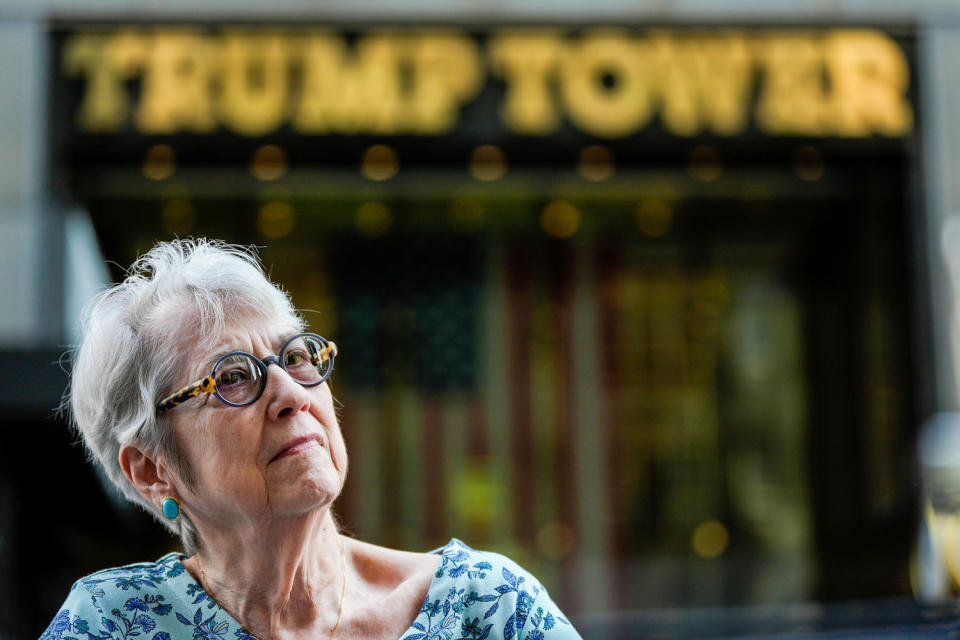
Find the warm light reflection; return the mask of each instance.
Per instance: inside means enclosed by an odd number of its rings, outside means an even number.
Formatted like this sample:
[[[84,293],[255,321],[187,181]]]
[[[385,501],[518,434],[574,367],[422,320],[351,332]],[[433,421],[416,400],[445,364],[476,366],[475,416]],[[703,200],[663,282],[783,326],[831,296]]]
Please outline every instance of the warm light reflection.
[[[506,172],[506,161],[503,151],[499,148],[493,145],[481,145],[472,151],[469,163],[469,172],[476,179],[483,181],[494,181],[503,177]]]
[[[809,182],[817,181],[823,177],[825,170],[822,154],[817,148],[807,145],[802,145],[795,150],[793,157],[793,170],[799,179]]]
[[[695,554],[706,559],[718,558],[727,549],[730,539],[728,530],[723,523],[713,520],[708,520],[698,525],[692,534],[691,545]]]
[[[164,204],[161,213],[163,228],[170,234],[176,236],[184,236],[189,234],[194,230],[195,222],[195,213],[194,208],[191,202],[182,198],[177,198],[171,200]]]
[[[371,201],[362,203],[356,210],[355,219],[355,227],[360,234],[369,237],[377,237],[382,236],[390,229],[392,222],[392,214],[389,208],[381,202]]]
[[[580,211],[567,201],[557,200],[548,204],[544,209],[541,215],[541,225],[545,232],[552,237],[561,239],[570,238],[576,234],[580,226]]]
[[[690,155],[689,170],[692,176],[698,180],[705,182],[712,182],[718,179],[722,174],[723,169],[716,151],[714,148],[706,145],[699,145],[693,149]]]
[[[261,234],[267,238],[276,239],[284,238],[290,234],[295,224],[295,214],[293,208],[289,203],[280,201],[273,201],[263,204],[259,211],[258,218],[258,228]]]
[[[457,198],[452,201],[448,210],[450,225],[454,230],[463,233],[472,233],[481,229],[484,224],[485,218],[485,212],[483,204],[476,199],[466,198]]]
[[[164,180],[170,177],[175,173],[177,168],[175,154],[174,150],[169,145],[159,144],[153,146],[148,149],[144,157],[142,168],[143,175],[149,179],[159,181]]]
[[[276,180],[284,176],[288,170],[288,163],[286,153],[280,146],[270,144],[262,146],[257,149],[253,155],[250,170],[253,176],[258,179],[264,181],[271,181]]]
[[[674,213],[673,206],[665,200],[657,198],[650,198],[644,200],[637,205],[635,212],[635,219],[638,229],[645,235],[652,237],[661,237],[667,234],[672,228]]]
[[[599,145],[589,145],[580,151],[577,168],[579,174],[584,178],[591,181],[598,182],[607,180],[613,176],[615,169],[613,157],[610,151],[606,147]]]
[[[542,525],[537,533],[537,545],[540,551],[544,556],[556,560],[562,559],[570,555],[573,550],[575,542],[575,535],[570,526],[561,522],[553,521]]]
[[[376,181],[384,181],[393,177],[398,172],[398,157],[396,152],[392,147],[380,144],[369,147],[363,154],[361,164],[361,172],[366,178]]]

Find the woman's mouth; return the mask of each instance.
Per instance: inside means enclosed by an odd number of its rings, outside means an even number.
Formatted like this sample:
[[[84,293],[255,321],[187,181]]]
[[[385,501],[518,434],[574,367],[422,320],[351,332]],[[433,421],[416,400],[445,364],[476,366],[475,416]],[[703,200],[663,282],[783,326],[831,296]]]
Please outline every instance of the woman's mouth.
[[[278,453],[271,458],[270,463],[282,458],[294,455],[313,448],[323,446],[318,435],[310,435],[293,439],[284,445]]]

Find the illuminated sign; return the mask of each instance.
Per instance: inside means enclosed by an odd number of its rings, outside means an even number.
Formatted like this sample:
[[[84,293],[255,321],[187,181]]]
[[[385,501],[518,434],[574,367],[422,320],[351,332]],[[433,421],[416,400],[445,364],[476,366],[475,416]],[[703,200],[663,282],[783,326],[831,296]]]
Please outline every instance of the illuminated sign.
[[[331,31],[228,29],[217,31],[166,27],[76,32],[65,39],[61,58],[64,72],[83,81],[82,98],[75,116],[82,132],[111,133],[133,129],[147,135],[206,134],[222,129],[244,136],[263,136],[284,128],[306,135],[354,134],[442,136],[463,123],[461,113],[489,83],[502,85],[497,116],[507,132],[520,135],[549,136],[565,123],[586,134],[609,139],[633,136],[656,122],[669,134],[735,136],[751,127],[769,136],[898,137],[911,133],[915,116],[908,96],[909,64],[898,42],[882,31],[870,29],[763,29],[731,31],[648,30],[640,33],[608,28],[571,34],[556,29],[494,30],[481,39],[456,30],[377,30],[350,39]]]

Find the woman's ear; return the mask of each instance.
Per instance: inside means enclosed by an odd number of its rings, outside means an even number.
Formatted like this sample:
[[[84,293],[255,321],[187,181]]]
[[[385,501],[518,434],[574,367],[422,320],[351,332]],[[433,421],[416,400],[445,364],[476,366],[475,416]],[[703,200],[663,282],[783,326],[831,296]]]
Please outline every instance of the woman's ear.
[[[136,490],[149,502],[160,507],[164,499],[171,497],[178,497],[168,467],[160,460],[135,445],[122,445],[119,451],[118,457],[120,466],[124,474]]]

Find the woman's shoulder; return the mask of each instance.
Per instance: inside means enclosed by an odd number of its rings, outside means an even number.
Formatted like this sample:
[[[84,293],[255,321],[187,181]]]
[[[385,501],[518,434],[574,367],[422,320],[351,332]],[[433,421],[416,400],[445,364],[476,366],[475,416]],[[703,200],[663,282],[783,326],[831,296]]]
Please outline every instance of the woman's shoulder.
[[[186,571],[182,562],[184,555],[177,553],[170,553],[153,562],[140,562],[101,570],[78,579],[73,585],[63,605],[40,639],[60,639],[62,634],[68,632],[111,638],[118,634],[125,636],[144,635],[155,629],[163,633],[164,622],[172,618],[181,619],[180,609],[194,614],[193,607],[209,608],[214,604]],[[168,633],[165,637],[179,637]]]
[[[140,578],[155,581],[178,576],[185,571],[182,561],[187,557],[180,552],[172,552],[154,561],[136,562],[121,566],[102,569],[81,578],[76,582],[101,582],[125,578]]]
[[[510,558],[499,553],[474,549],[458,539],[452,539],[448,544],[432,552],[442,556],[435,578],[416,622],[403,640],[419,640],[449,631],[478,640],[494,639],[513,640],[573,639],[579,636],[551,599],[543,586],[532,574]]]
[[[507,584],[516,586],[524,584],[535,591],[543,588],[532,574],[510,558],[497,552],[474,549],[459,539],[453,538],[448,544],[431,552],[442,556],[436,575],[437,578],[449,577],[457,579],[464,578],[476,582],[503,581]]]
[[[172,552],[153,562],[139,562],[100,570],[78,579],[74,584],[71,593],[83,588],[96,598],[105,598],[113,595],[134,594],[140,591],[161,589],[185,573],[185,569],[182,561],[185,556],[176,552]]]

